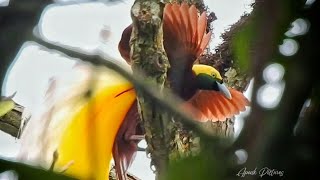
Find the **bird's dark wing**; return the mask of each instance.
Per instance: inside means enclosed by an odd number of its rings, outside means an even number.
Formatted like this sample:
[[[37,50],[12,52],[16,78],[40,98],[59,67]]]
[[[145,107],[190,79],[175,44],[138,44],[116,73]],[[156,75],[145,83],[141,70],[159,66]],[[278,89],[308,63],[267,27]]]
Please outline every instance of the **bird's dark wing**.
[[[131,63],[130,54],[130,47],[129,43],[131,35],[132,29],[132,24],[130,25],[123,31],[121,39],[118,45],[118,49],[121,55],[127,62],[129,64]]]
[[[172,91],[182,99],[186,100],[193,96],[196,90],[194,74],[192,70],[192,67],[195,61],[204,50],[209,42],[212,32],[206,33],[207,20],[205,11],[198,17],[198,11],[194,5],[190,6],[183,2],[181,5],[175,4],[166,4],[164,11],[164,47],[170,62],[171,67],[168,71],[168,77]]]

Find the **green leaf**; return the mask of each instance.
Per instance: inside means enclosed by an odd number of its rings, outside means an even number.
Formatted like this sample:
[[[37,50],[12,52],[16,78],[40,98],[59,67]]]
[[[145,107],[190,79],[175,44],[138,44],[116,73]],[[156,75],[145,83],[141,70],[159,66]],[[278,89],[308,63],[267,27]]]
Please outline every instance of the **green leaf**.
[[[12,110],[15,106],[15,105],[14,101],[10,100],[2,100],[4,101],[0,101],[0,117],[4,116],[6,114]]]
[[[234,54],[237,60],[238,66],[239,64],[240,69],[244,70],[244,71],[249,69],[249,67],[251,60],[251,55],[250,53],[252,48],[251,48],[253,44],[253,39],[255,36],[255,31],[253,22],[250,22],[250,23],[243,27],[240,31],[236,33],[233,40],[232,41],[232,48],[234,52]]]
[[[225,162],[220,161],[219,159],[214,157],[213,153],[209,154],[204,153],[206,152],[201,152],[199,155],[191,156],[177,160],[174,160],[169,163],[168,174],[167,180],[181,180],[179,179],[187,180],[206,180],[223,179],[223,176],[225,172],[224,167],[226,167]]]

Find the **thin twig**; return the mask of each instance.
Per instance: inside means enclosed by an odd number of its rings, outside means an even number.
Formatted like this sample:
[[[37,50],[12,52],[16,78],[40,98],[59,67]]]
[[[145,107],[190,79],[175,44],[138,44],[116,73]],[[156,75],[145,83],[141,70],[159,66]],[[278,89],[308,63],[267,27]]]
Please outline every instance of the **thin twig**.
[[[53,160],[51,165],[49,169],[49,171],[53,171],[56,163],[58,159],[59,153],[58,155],[57,149],[55,152],[54,150],[53,156]]]

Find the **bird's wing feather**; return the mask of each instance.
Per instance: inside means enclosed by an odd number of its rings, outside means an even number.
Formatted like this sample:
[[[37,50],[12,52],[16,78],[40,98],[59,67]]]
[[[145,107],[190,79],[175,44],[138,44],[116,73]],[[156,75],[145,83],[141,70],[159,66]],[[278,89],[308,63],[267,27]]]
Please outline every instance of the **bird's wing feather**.
[[[219,92],[215,91],[199,90],[187,103],[198,111],[193,111],[194,118],[202,122],[208,121],[209,120],[214,122],[217,121],[224,121],[228,118],[240,113],[240,112],[245,110],[245,107],[249,105],[248,99],[240,92],[229,87],[230,94],[231,92],[232,99],[227,99],[224,95]]]
[[[130,25],[123,31],[121,39],[118,45],[118,49],[120,53],[120,54],[127,62],[129,64],[131,63],[130,54],[130,46],[129,42],[131,37],[132,28],[132,24]]]
[[[203,12],[199,18],[198,11],[194,5],[190,6],[183,2],[181,5],[175,3],[171,4],[170,3],[165,5],[163,22],[164,24],[163,28],[164,34],[164,46],[166,51],[169,58],[170,63],[176,60],[183,60],[186,62],[179,62],[180,66],[184,65],[191,68],[191,66],[197,58],[204,50],[208,44],[210,40],[211,36],[211,32],[206,33],[207,21],[205,12]],[[132,30],[132,25],[129,25],[123,32],[121,39],[119,43],[118,48],[122,57],[130,64],[130,48],[129,43]]]
[[[205,12],[202,13],[200,17],[198,17],[198,11],[194,5],[190,6],[185,3],[179,4],[174,3],[172,4],[166,4],[164,11],[164,27],[163,25],[164,33],[164,46],[169,58],[171,64],[173,60],[183,60],[186,62],[179,62],[180,66],[184,63],[188,67],[192,65],[196,59],[204,50],[208,44],[210,40],[211,36],[211,32],[206,33],[207,21]]]

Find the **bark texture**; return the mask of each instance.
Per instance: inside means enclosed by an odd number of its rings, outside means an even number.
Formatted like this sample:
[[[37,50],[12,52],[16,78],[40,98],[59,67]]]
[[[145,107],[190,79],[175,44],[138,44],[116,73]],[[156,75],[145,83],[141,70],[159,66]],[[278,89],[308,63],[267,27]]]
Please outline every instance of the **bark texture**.
[[[0,117],[0,130],[16,138],[20,137],[19,136],[20,129],[22,120],[22,113],[24,108],[21,106],[17,104],[15,104],[15,106],[11,111]]]
[[[163,46],[163,33],[162,29],[163,5],[160,1],[152,0],[148,1],[142,0],[136,0],[131,10],[131,14],[133,22],[133,29],[130,42],[133,76],[139,76],[142,72],[145,76],[144,79],[146,83],[155,86],[158,93],[163,94],[163,88],[164,90],[167,75],[167,71],[170,65]],[[136,88],[140,116],[145,130],[145,138],[148,144],[148,151],[151,155],[152,165],[154,165],[156,169],[156,175],[157,179],[165,179],[167,170],[169,147],[172,131],[171,127],[172,122],[169,114],[156,107],[152,98],[148,97]]]

